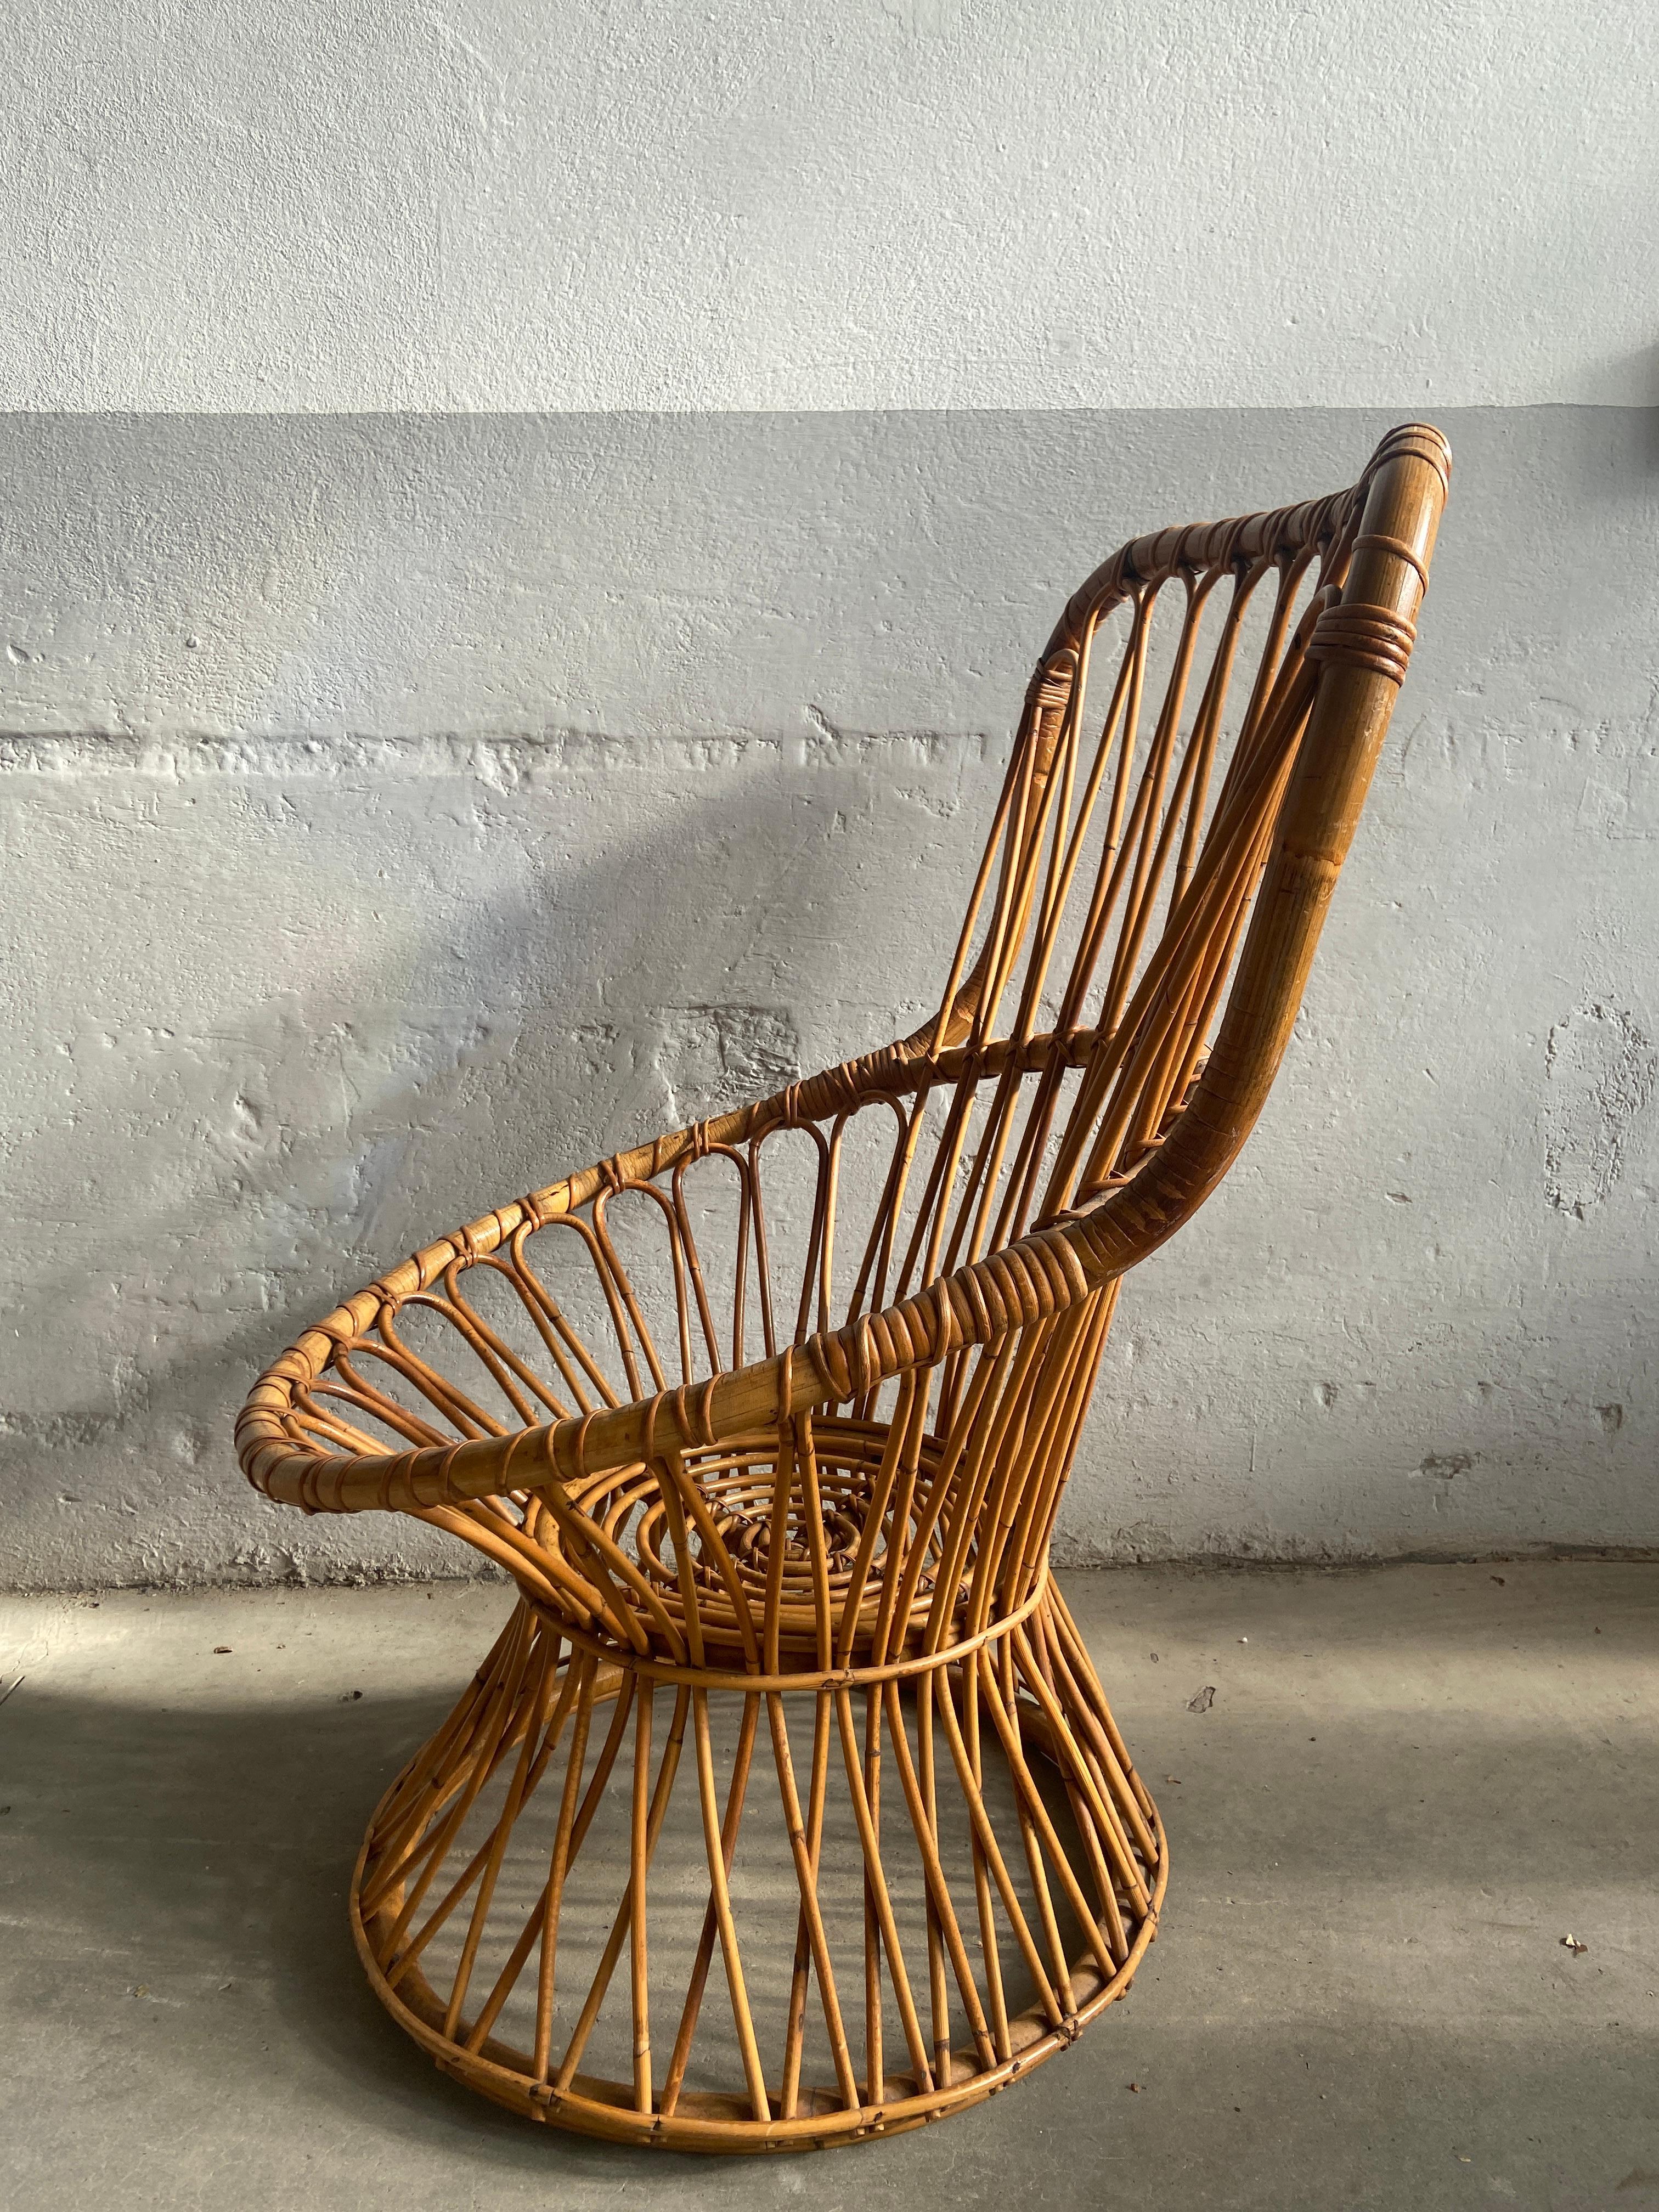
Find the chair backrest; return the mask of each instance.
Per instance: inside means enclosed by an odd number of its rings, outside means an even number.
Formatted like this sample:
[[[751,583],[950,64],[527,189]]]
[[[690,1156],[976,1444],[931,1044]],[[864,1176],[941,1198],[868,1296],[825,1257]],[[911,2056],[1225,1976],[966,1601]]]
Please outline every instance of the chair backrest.
[[[1158,533],[1124,546],[1071,600],[1032,677],[1015,747],[937,1018],[897,1049],[951,1070],[963,1089],[957,1144],[941,1146],[901,1295],[1139,1180],[1199,1095],[1218,1027],[1231,1020],[1229,1067],[1246,1061],[1255,1115],[1283,1048],[1316,939],[1318,915],[1302,915],[1296,944],[1245,950],[1246,933],[1270,864],[1281,894],[1310,836],[1333,876],[1342,859],[1407,658],[1450,467],[1445,440],[1415,423],[1389,433],[1352,489],[1285,509]]]
[[[522,1489],[538,1465],[574,1479],[756,1429],[826,1402],[872,1407],[883,1380],[935,1368],[932,1419],[941,1427],[966,1387],[964,1354],[1072,1316],[1045,1352],[1080,1419],[1117,1279],[1188,1219],[1236,1158],[1271,1088],[1407,664],[1450,471],[1447,443],[1432,428],[1407,424],[1383,439],[1355,487],[1298,507],[1138,538],[1097,570],[1068,605],[1030,683],[1002,793],[936,1016],[910,1036],[699,1125],[657,1138],[493,1212],[417,1254],[324,1319],[260,1378],[240,1425],[243,1465],[258,1488],[317,1510],[428,1509]],[[559,1226],[583,1243],[623,1353],[616,1378],[513,1381],[459,1286],[463,1272],[491,1255],[562,1374],[568,1328],[535,1275],[527,1240]],[[771,1141],[811,1143],[815,1182],[789,1298],[766,1304],[763,1357],[746,1346],[741,1315],[745,1245],[767,1270],[759,1153]],[[728,1358],[702,1310],[708,1364],[692,1372],[703,1291],[681,1181],[714,1154],[740,1179],[737,1317]],[[603,1217],[624,1190],[641,1194],[663,1236],[681,1381],[654,1351]],[[397,1340],[400,1309],[431,1306],[511,1402],[491,1417]],[[836,1222],[848,1129],[886,1115],[890,1129],[861,1238]],[[357,1346],[398,1370],[438,1420],[399,1415],[350,1371]],[[362,1424],[376,1417],[416,1449],[377,1451]],[[349,1424],[319,1401],[313,1385],[349,1406]]]

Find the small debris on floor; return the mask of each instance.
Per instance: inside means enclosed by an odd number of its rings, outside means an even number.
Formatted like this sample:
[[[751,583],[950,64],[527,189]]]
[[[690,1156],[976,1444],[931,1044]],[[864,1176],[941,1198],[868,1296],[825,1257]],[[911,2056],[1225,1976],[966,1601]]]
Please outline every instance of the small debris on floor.
[[[1561,1946],[1566,1948],[1574,1955],[1582,1954],[1588,1951],[1589,1947],[1577,1939],[1574,1935],[1569,1933],[1563,1936],[1559,1940]]]
[[[1490,1578],[1500,1587],[1505,1586],[1505,1577],[1494,1574]]]
[[[1188,1710],[1194,1713],[1202,1713],[1210,1710],[1213,1705],[1216,1694],[1215,1686],[1206,1686],[1199,1691],[1197,1694],[1188,1701]]]
[[[234,1647],[227,1646],[214,1646],[214,1656],[230,1656]]]
[[[1241,1636],[1238,1639],[1240,1645],[1247,1645],[1249,1642],[1248,1637],[1244,1636]]]
[[[1139,2094],[1141,2084],[1133,2081],[1127,2085],[1131,2094]]]
[[[360,1688],[343,1694],[340,1702],[352,1702],[361,1700],[364,1694]]]
[[[1176,1786],[1181,1786],[1181,1778],[1171,1775],[1166,1775],[1165,1779],[1166,1784]]]
[[[1149,1658],[1152,1663],[1159,1663],[1159,1655],[1158,1651],[1154,1650],[1149,1653]]]

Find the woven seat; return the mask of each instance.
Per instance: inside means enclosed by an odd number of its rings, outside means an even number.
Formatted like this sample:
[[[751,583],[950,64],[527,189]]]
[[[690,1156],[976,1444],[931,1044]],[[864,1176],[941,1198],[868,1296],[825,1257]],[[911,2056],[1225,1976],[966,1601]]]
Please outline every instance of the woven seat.
[[[357,1946],[381,2001],[447,2071],[532,2118],[616,2140],[721,2152],[816,2147],[908,2129],[990,2095],[1068,2044],[1127,1985],[1155,1932],[1169,1869],[1164,1832],[1048,1567],[1049,1540],[1123,1275],[1188,1219],[1238,1154],[1275,1075],[1408,657],[1450,465],[1439,433],[1414,424],[1386,437],[1353,489],[1288,509],[1136,539],[1073,597],[1038,665],[937,1016],[902,1042],[578,1172],[431,1245],[331,1313],[259,1379],[238,1425],[243,1470],[265,1495],[313,1512],[402,1511],[471,1543],[517,1585],[507,1623],[453,1711],[375,1808],[351,1887]]]

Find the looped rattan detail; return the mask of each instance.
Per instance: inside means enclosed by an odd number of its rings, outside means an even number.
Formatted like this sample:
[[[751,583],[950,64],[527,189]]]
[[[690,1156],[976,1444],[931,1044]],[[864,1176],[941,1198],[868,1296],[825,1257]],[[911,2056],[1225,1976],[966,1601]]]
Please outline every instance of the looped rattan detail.
[[[1408,542],[1400,537],[1379,532],[1370,532],[1355,536],[1352,547],[1354,551],[1376,550],[1383,551],[1405,562],[1417,575],[1420,590],[1427,590],[1428,573],[1426,565]]]
[[[1449,465],[1439,433],[1413,423],[1384,438],[1354,487],[1264,513],[1158,531],[1122,547],[1074,593],[1029,681],[999,804],[936,1011],[912,1034],[599,1162],[424,1247],[306,1332],[257,1382],[237,1423],[240,1463],[256,1487],[307,1511],[402,1510],[470,1545],[516,1584],[519,1602],[453,1712],[394,1781],[374,1814],[352,1887],[355,1938],[381,2001],[447,2071],[534,2119],[619,2141],[714,2152],[818,2147],[916,2127],[994,2093],[1069,2043],[1127,1987],[1156,1930],[1169,1867],[1164,1832],[1048,1565],[1049,1544],[1124,1275],[1189,1219],[1224,1176],[1268,1094],[1413,642]]]
[[[1450,451],[1444,436],[1432,426],[1413,422],[1395,427],[1384,436],[1369,460],[1356,490],[1364,491],[1383,466],[1408,458],[1431,467],[1439,480],[1442,502],[1450,486]]]
[[[1325,608],[1316,622],[1306,648],[1308,659],[1371,670],[1397,686],[1403,683],[1416,633],[1414,623],[1385,606],[1340,604]]]

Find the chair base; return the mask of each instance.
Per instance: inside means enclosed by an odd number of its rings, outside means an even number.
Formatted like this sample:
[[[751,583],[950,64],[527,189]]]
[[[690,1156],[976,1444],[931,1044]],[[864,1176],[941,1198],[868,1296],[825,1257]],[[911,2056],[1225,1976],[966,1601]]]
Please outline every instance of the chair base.
[[[908,2130],[994,2096],[1071,2044],[1128,1985],[1156,1930],[1169,1869],[1162,1823],[1133,1771],[1059,1591],[1046,1584],[1038,1604],[964,1657],[897,1680],[845,1680],[805,1692],[696,1690],[572,1648],[556,1625],[522,1600],[465,1697],[376,1808],[351,1884],[352,1931],[371,1984],[390,2013],[447,2074],[530,2119],[614,2142],[717,2155],[830,2148]],[[630,1903],[637,1883],[647,1905],[637,1928]]]

